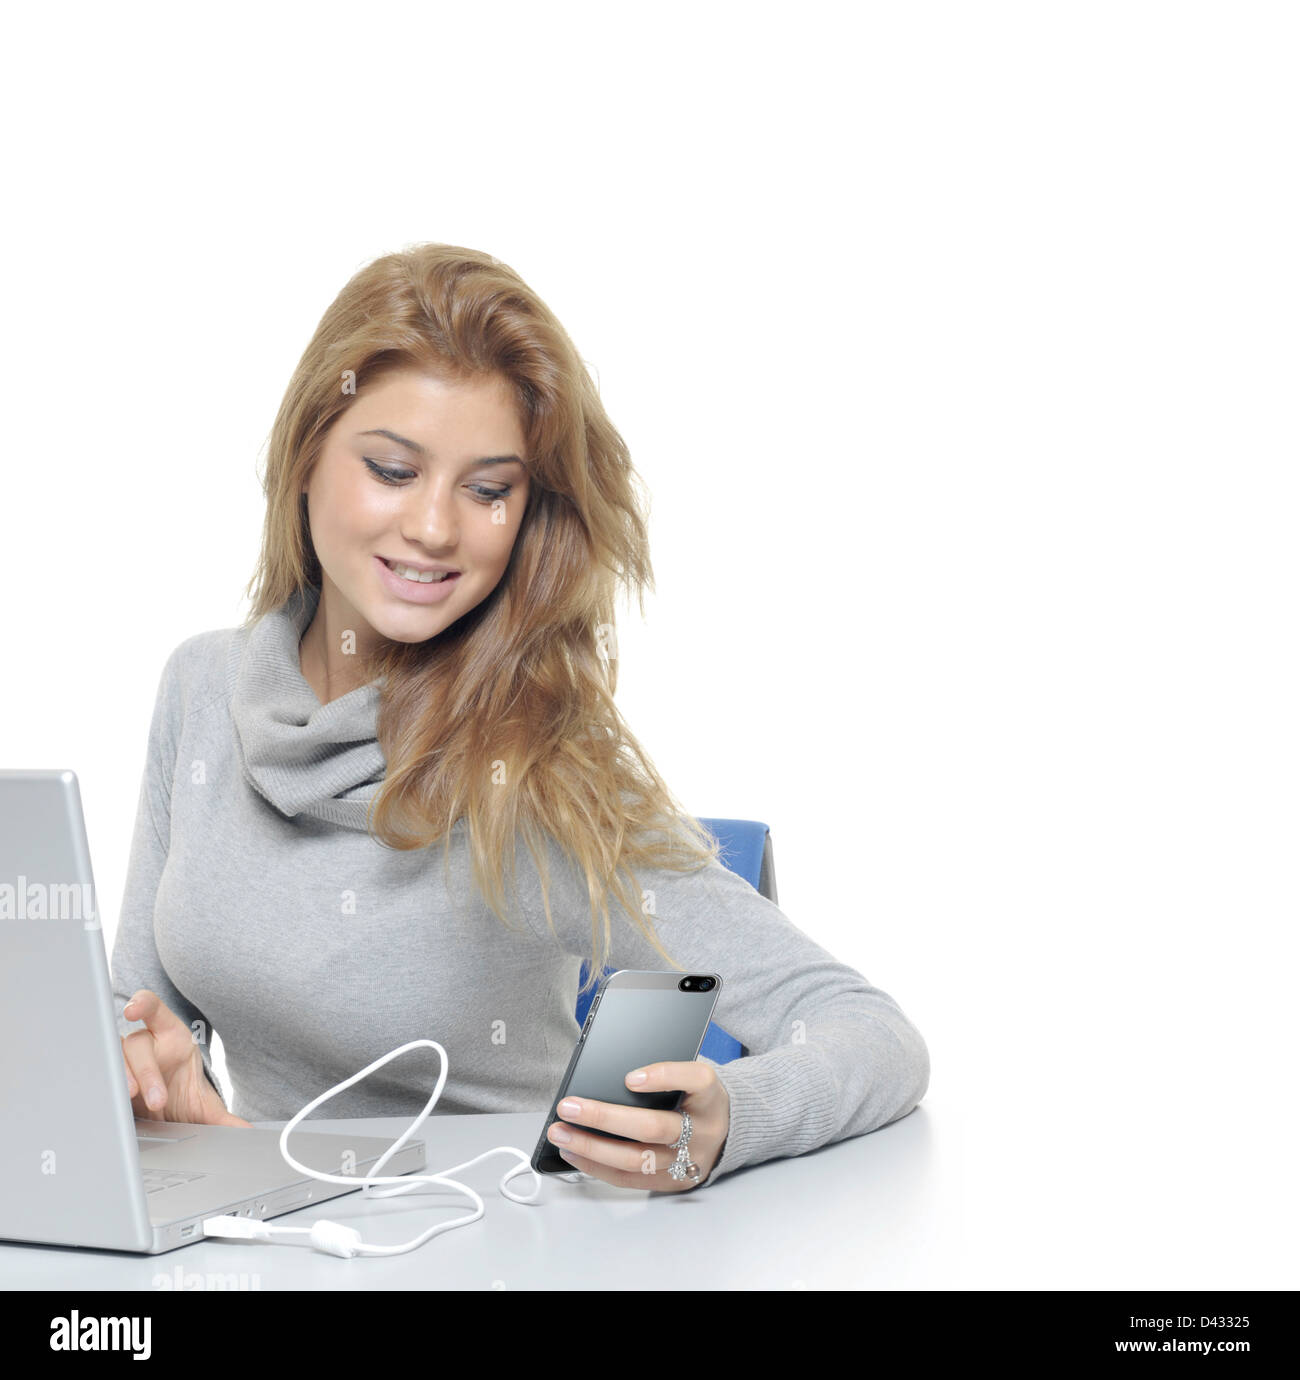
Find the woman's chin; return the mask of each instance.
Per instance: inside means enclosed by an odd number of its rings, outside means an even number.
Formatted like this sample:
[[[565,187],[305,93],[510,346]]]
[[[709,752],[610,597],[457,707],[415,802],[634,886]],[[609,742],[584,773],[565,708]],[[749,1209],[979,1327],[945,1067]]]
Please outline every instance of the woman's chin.
[[[431,617],[427,611],[415,610],[406,615],[381,617],[371,623],[375,630],[383,639],[394,642],[412,644],[426,641],[443,631],[449,622],[445,617]]]
[[[375,633],[389,641],[412,644],[426,641],[442,632],[460,617],[464,609],[450,609],[445,606],[423,606],[416,604],[403,605],[400,600],[381,600],[375,608],[363,610]]]

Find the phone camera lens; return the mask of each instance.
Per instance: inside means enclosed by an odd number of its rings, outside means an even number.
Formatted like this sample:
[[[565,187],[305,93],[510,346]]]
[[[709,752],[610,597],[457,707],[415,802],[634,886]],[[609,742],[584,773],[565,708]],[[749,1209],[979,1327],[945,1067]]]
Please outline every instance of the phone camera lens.
[[[704,978],[700,980],[700,991],[709,991],[714,984],[712,978]]]

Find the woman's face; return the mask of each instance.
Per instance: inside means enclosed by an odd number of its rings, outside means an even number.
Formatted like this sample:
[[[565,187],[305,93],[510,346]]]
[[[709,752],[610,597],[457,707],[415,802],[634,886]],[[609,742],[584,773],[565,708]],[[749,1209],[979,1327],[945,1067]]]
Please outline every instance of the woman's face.
[[[469,383],[449,383],[416,371],[388,375],[358,393],[356,400],[332,425],[306,487],[311,537],[322,568],[322,605],[332,637],[350,627],[356,631],[357,652],[370,649],[374,636],[414,644],[439,634],[490,595],[506,569],[528,499],[525,440],[506,379],[497,374]],[[413,572],[437,571],[433,583],[412,581]],[[444,569],[456,572],[444,581],[437,577]]]

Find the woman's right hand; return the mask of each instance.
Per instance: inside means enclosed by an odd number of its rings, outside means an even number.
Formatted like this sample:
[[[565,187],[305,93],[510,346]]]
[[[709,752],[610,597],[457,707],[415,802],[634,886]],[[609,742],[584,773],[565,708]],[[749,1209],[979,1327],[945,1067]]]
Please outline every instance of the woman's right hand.
[[[128,1084],[134,1115],[142,1119],[251,1127],[251,1123],[228,1112],[217,1092],[205,1074],[200,1047],[192,1038],[191,1030],[153,992],[146,989],[137,992],[123,1010],[128,1021],[143,1021],[147,1028],[121,1037]]]

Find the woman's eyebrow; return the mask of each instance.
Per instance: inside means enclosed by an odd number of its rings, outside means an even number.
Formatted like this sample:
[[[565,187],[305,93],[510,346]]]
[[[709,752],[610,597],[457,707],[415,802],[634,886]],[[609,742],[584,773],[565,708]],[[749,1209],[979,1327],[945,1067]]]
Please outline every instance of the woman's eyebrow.
[[[381,428],[360,432],[358,436],[379,435],[387,438],[409,449],[420,456],[427,456],[427,451],[422,445],[389,430]],[[482,458],[472,463],[476,465],[488,465],[510,463],[523,464],[522,458],[511,454]]]

